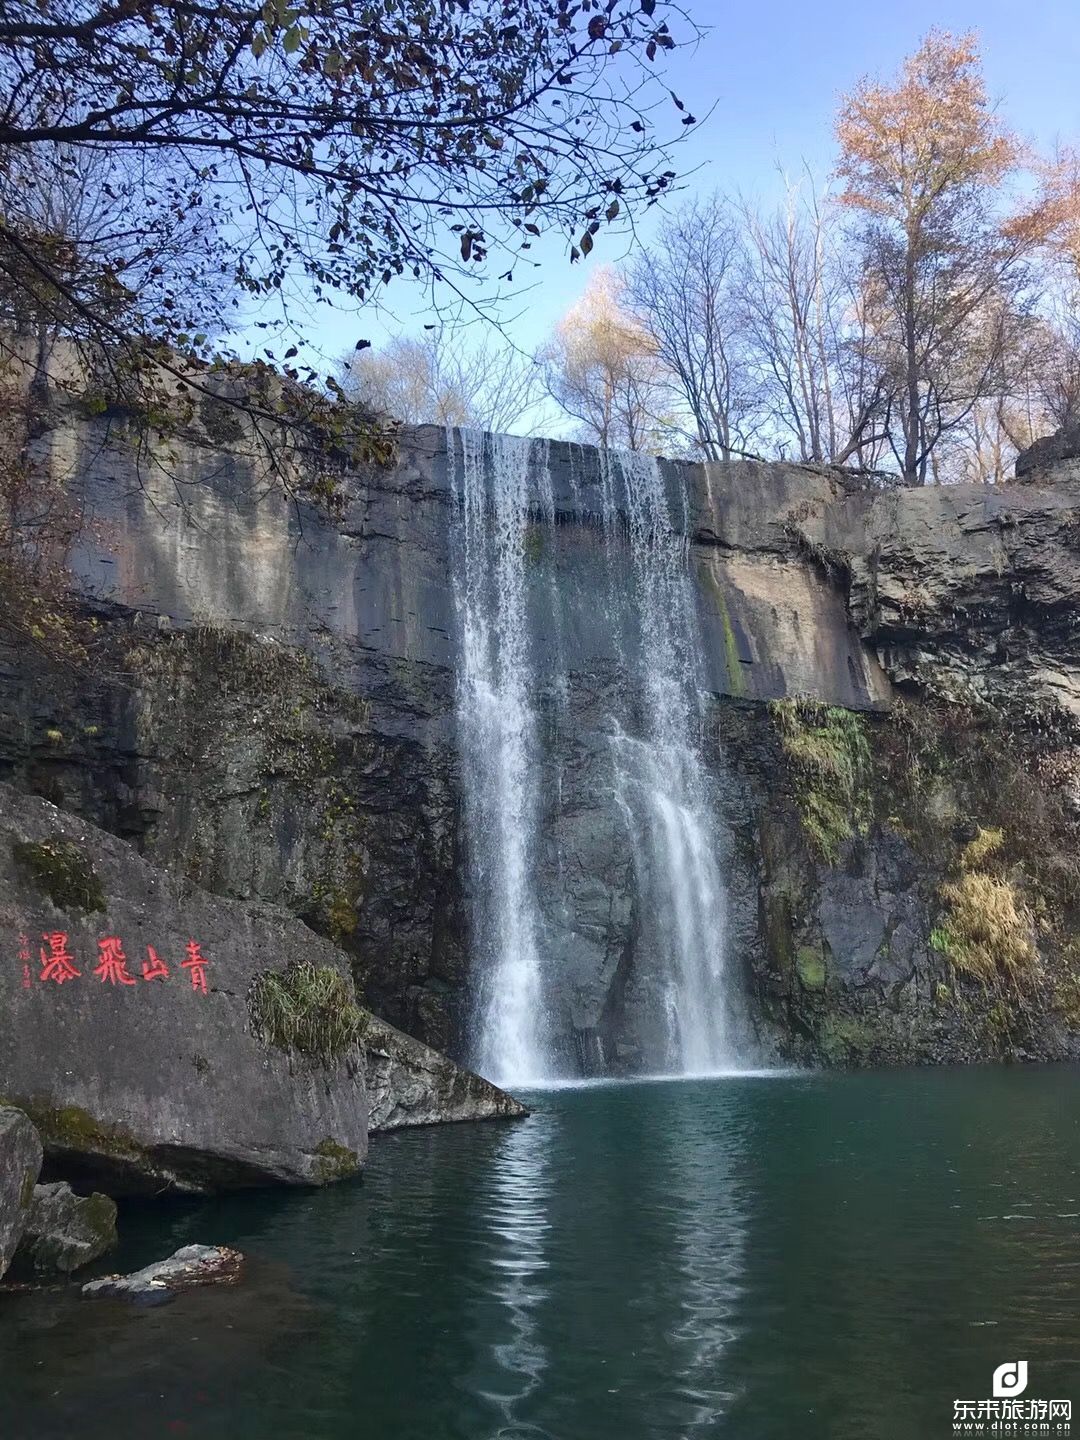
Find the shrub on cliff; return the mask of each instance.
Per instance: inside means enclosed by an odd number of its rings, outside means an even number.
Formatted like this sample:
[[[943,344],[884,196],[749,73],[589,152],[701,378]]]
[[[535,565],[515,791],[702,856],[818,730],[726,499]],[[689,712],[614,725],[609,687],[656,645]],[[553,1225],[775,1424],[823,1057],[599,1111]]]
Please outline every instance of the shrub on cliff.
[[[306,961],[293,961],[282,971],[266,971],[255,977],[249,998],[249,1009],[253,1032],[264,1042],[305,1057],[330,1069],[349,1053],[362,1037],[367,1027],[367,1015],[355,1002],[354,986],[340,972],[329,966],[318,966]]]
[[[960,876],[941,885],[940,895],[945,905],[941,923],[931,936],[934,947],[945,954],[954,968],[990,987],[1005,979],[1018,986],[1038,966],[1038,954],[1034,942],[1034,917],[1010,876],[990,873],[1005,843],[1002,830],[983,826],[960,854]]]

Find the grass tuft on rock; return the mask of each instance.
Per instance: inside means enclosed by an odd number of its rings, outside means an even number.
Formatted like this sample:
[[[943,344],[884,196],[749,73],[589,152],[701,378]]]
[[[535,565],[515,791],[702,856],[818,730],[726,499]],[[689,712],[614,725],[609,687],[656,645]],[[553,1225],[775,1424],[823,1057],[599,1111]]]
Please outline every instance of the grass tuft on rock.
[[[249,998],[249,1008],[253,1032],[265,1043],[305,1057],[328,1068],[336,1064],[359,1042],[367,1027],[367,1015],[355,1002],[352,983],[333,967],[320,967],[308,961],[294,961],[281,971],[266,971],[255,977]]]
[[[837,862],[842,844],[865,826],[867,815],[866,779],[870,754],[861,716],[852,711],[803,698],[771,702],[770,711],[795,779],[795,796],[805,832],[820,855],[832,865]]]
[[[963,872],[973,872],[985,867],[987,861],[999,855],[1003,848],[1005,839],[1003,830],[995,827],[979,828],[974,839],[965,846],[961,854],[960,861]]]
[[[935,929],[931,938],[935,948],[945,954],[955,969],[989,986],[1001,978],[1019,980],[1036,966],[1038,958],[1033,939],[1033,917],[1011,881],[977,870],[965,870],[958,879],[942,885],[940,895],[946,906],[943,924]]]
[[[88,913],[104,911],[106,907],[105,894],[100,880],[91,863],[75,843],[62,837],[54,837],[42,842],[18,841],[13,843],[12,852],[17,867],[61,910],[80,910]]]

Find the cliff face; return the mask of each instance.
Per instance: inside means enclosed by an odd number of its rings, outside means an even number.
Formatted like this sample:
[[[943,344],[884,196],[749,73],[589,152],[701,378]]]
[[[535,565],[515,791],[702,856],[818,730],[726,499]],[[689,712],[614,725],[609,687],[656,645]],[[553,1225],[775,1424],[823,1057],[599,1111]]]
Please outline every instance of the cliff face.
[[[729,959],[763,1050],[831,1063],[1073,1054],[1080,1011],[1074,961],[1075,727],[1080,699],[1075,611],[1080,480],[1041,475],[1033,485],[848,495],[835,479],[795,467],[663,465],[673,515],[688,540],[708,713],[706,752],[719,803]],[[62,412],[43,443],[82,489],[87,524],[75,564],[80,592],[102,624],[91,682],[12,658],[2,674],[4,774],[133,842],[149,858],[223,896],[281,904],[349,952],[368,1001],[379,1014],[429,1044],[462,1055],[470,1016],[468,842],[454,710],[460,646],[445,435],[428,427],[403,435],[395,468],[353,476],[344,515],[334,521],[261,485],[240,441],[195,433],[161,465],[110,435],[107,421]],[[568,1067],[638,1069],[652,1060],[655,966],[635,903],[633,837],[611,820],[604,769],[606,696],[623,681],[597,597],[604,585],[634,584],[629,564],[602,529],[604,469],[596,452],[553,442],[545,455],[551,507],[529,526],[530,591],[538,647],[558,648],[563,685],[535,695],[546,773],[537,865],[561,1053]],[[978,932],[979,894],[1008,936]]]
[[[33,1120],[44,1144],[47,1173],[121,1194],[216,1190],[262,1184],[322,1185],[354,1175],[364,1163],[369,1132],[419,1124],[524,1114],[514,1099],[357,1006],[347,956],[281,908],[220,897],[142,859],[127,843],[44,801],[0,786],[0,922],[9,938],[9,962],[0,972],[0,1000],[6,1020],[0,1039],[0,1105],[16,1106]]]

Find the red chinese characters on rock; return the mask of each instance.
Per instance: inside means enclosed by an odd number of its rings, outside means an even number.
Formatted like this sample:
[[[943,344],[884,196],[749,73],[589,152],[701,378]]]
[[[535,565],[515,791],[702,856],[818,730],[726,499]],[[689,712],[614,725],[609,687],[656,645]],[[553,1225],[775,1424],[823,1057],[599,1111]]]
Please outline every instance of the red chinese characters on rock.
[[[186,957],[181,963],[181,968],[188,970],[191,978],[192,988],[205,995],[207,991],[207,984],[205,972],[208,962],[201,952],[201,946],[195,940],[189,940],[185,951]]]
[[[40,954],[42,967],[40,977],[41,982],[53,982],[60,986],[67,981],[81,976],[81,972],[75,967],[73,958],[68,948],[68,936],[66,932],[49,932],[42,935],[48,949],[41,947]]]
[[[99,961],[93,972],[102,983],[135,985],[137,980],[127,971],[127,961],[120,938],[113,936],[104,938],[98,941]]]
[[[144,981],[169,978],[169,971],[165,963],[161,960],[153,946],[147,945],[147,960],[143,962],[142,971],[142,977]]]
[[[40,948],[40,964],[39,983],[62,985],[68,981],[82,978],[82,971],[76,967],[67,932],[54,931],[41,933],[44,943]],[[115,986],[136,987],[139,979],[128,970],[128,961],[121,938],[114,935],[97,940],[98,962],[91,973],[100,983]],[[208,994],[207,971],[210,961],[203,953],[200,942],[192,939],[185,945],[185,956],[179,966],[189,974],[192,989],[203,996]],[[171,979],[171,970],[154,946],[148,944],[141,971],[143,982]],[[19,934],[18,960],[22,970],[22,987],[30,990],[33,986],[29,935]]]

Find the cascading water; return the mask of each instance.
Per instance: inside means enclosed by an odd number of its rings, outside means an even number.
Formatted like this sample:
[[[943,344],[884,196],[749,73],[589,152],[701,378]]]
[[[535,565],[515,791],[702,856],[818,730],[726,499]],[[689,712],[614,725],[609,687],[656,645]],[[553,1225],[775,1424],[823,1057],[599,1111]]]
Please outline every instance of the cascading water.
[[[700,697],[693,678],[701,672],[700,643],[690,579],[687,534],[674,528],[659,463],[651,456],[633,453],[604,456],[605,531],[611,535],[621,523],[627,531],[632,560],[636,633],[623,638],[624,662],[641,698],[641,735],[631,735],[617,719],[613,737],[617,790],[630,820],[638,883],[649,944],[669,951],[664,997],[667,1032],[666,1068],[683,1073],[707,1073],[734,1063],[728,997],[724,979],[726,898],[717,858],[719,850],[711,779],[702,758]]]
[[[552,1078],[569,1053],[554,1032],[553,1000],[569,981],[555,972],[542,917],[572,910],[554,890],[564,883],[561,854],[542,868],[542,852],[559,848],[552,837],[563,808],[558,769],[542,744],[537,710],[546,691],[563,707],[575,680],[564,646],[558,574],[536,566],[540,533],[554,536],[555,504],[546,443],[459,430],[446,437],[455,515],[456,590],[461,640],[458,713],[471,873],[475,1000],[472,1063],[496,1081],[519,1084]],[[603,514],[591,533],[602,540],[606,581],[586,602],[589,628],[618,669],[619,681],[603,692],[599,729],[607,739],[607,775],[596,775],[594,805],[606,808],[633,856],[636,965],[646,975],[658,1034],[649,1066],[675,1073],[704,1073],[737,1066],[731,1000],[724,973],[726,904],[714,783],[702,753],[702,704],[694,678],[703,671],[685,525],[675,525],[659,464],[649,456],[601,453],[599,503]],[[587,522],[586,507],[571,473],[567,505]]]
[[[462,657],[458,688],[458,718],[464,773],[473,885],[473,938],[480,979],[474,1047],[476,1068],[497,1081],[518,1083],[548,1077],[548,1037],[543,1005],[538,916],[533,880],[537,818],[538,763],[533,679],[526,609],[526,553],[532,441],[462,430],[448,433],[447,449],[459,525],[458,602],[462,632]]]

